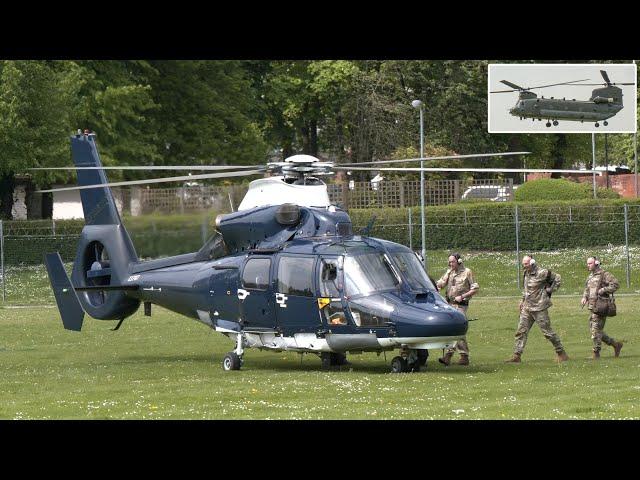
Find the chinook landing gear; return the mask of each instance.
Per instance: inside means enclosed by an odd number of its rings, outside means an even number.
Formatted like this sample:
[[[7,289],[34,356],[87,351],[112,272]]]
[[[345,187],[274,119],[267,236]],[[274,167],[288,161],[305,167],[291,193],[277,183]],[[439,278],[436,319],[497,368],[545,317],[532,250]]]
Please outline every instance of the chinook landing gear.
[[[546,127],[551,127],[551,123],[548,121],[547,120]]]
[[[608,126],[608,122],[605,120],[603,123],[604,126]]]
[[[553,123],[554,126],[558,126],[559,122],[556,120],[554,120]]]
[[[599,127],[599,123],[597,121],[595,124],[595,127]]]
[[[428,354],[427,350],[406,349],[402,349],[399,356],[394,357],[391,362],[391,369],[392,373],[396,373],[419,372],[421,367],[426,365]]]
[[[227,353],[223,359],[222,366],[224,371],[239,370],[243,363],[243,339],[242,334],[238,333],[237,336],[237,346],[235,350]]]

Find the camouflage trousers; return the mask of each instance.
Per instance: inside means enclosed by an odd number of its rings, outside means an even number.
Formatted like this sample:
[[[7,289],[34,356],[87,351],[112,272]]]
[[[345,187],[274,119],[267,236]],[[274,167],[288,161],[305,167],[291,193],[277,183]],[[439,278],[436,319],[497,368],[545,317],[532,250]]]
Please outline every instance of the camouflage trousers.
[[[446,352],[452,354],[457,350],[459,351],[460,355],[464,355],[469,356],[469,348],[467,343],[465,339],[459,339],[452,347],[447,349]],[[468,305],[461,305],[454,303],[450,303],[450,305],[460,312],[466,316],[467,308],[468,310]]]
[[[615,342],[615,340],[607,335],[604,331],[604,327],[606,320],[606,316],[602,316],[592,313],[590,317],[589,324],[592,339],[593,343],[593,351],[598,353],[601,349],[602,342],[608,345],[612,346]]]
[[[527,340],[529,331],[535,322],[543,332],[544,337],[552,343],[557,354],[565,350],[559,337],[552,329],[547,309],[540,311],[530,311],[525,306],[520,313],[519,324],[515,336],[515,342],[514,353],[521,355],[523,353]]]

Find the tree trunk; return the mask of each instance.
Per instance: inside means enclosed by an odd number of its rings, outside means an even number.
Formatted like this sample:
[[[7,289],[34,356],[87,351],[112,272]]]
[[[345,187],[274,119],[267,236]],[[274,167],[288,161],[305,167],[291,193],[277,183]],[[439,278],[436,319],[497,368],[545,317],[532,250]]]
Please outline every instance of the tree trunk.
[[[9,172],[0,177],[0,217],[4,219],[11,220],[12,218],[13,196],[15,185],[14,176],[14,172]]]
[[[318,155],[318,139],[317,124],[317,120],[310,120],[309,129],[309,143],[310,155],[317,157]]]
[[[562,169],[565,161],[564,156],[567,144],[567,139],[566,134],[556,134],[556,140],[555,145],[553,151],[553,169]],[[561,174],[557,172],[553,172],[551,175],[551,178],[561,178]]]

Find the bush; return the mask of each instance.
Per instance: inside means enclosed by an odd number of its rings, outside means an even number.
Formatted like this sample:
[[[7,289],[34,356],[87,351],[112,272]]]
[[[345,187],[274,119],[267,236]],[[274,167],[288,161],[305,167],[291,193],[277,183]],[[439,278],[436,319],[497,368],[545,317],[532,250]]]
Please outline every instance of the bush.
[[[527,182],[515,190],[515,201],[522,201],[566,200],[572,200],[593,199],[593,188],[591,183],[580,183],[563,179],[540,179]],[[617,192],[600,187],[598,187],[596,192],[597,198],[607,198],[616,199],[621,197]]]

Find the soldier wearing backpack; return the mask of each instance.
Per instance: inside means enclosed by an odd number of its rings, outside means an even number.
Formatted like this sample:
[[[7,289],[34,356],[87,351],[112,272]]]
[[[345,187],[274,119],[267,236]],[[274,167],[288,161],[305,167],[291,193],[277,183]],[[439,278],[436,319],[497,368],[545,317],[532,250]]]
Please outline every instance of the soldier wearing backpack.
[[[619,287],[619,282],[611,273],[606,271],[601,268],[599,259],[596,256],[587,258],[587,267],[590,273],[587,279],[581,303],[583,307],[586,303],[591,313],[589,325],[593,344],[593,350],[592,357],[595,361],[600,358],[600,351],[602,342],[614,348],[614,353],[615,357],[619,357],[623,344],[622,342],[617,342],[603,331],[607,315],[612,316],[616,314],[605,308],[605,311],[599,311],[598,299],[605,299],[605,302],[600,302],[606,306],[610,297]]]
[[[551,299],[551,294],[559,288],[561,281],[560,275],[538,266],[534,259],[527,255],[523,258],[522,263],[524,270],[524,288],[523,297],[519,304],[520,314],[519,324],[515,336],[514,354],[505,362],[510,363],[520,363],[529,332],[534,323],[538,324],[544,335],[553,345],[557,356],[556,360],[560,363],[569,359],[559,337],[552,329],[547,309],[552,306]]]

